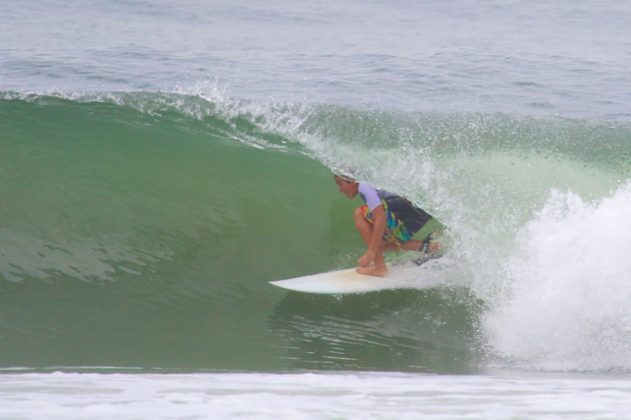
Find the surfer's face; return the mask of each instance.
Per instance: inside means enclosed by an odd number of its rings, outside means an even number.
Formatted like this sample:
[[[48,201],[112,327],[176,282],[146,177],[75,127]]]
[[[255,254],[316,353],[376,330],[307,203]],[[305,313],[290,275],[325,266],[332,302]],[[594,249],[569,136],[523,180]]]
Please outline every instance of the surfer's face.
[[[349,198],[353,198],[357,195],[358,191],[358,185],[356,182],[345,180],[339,177],[335,177],[335,181],[338,186],[341,193],[345,195]]]

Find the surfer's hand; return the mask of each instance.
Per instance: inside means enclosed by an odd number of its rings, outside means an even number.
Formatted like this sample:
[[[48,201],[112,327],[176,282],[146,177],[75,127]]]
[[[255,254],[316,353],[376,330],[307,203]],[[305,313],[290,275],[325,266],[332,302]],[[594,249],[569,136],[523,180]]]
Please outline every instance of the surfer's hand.
[[[360,267],[366,267],[368,266],[375,260],[376,254],[376,253],[370,250],[369,250],[361,256],[358,261]]]

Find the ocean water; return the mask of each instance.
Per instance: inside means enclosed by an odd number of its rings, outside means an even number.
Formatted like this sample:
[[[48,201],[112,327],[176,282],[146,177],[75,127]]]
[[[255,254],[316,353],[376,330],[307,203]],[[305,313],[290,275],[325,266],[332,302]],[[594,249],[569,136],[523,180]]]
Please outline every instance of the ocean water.
[[[410,1],[266,2],[76,0],[0,1],[0,401],[0,418],[208,417],[385,418],[625,417],[628,413],[631,364],[631,218],[631,5],[625,2]],[[449,228],[450,258],[457,262],[458,284],[427,290],[402,290],[344,296],[303,295],[274,288],[268,281],[352,266],[364,249],[351,221],[354,203],[338,193],[331,172],[347,171],[379,187],[404,195],[436,216]]]

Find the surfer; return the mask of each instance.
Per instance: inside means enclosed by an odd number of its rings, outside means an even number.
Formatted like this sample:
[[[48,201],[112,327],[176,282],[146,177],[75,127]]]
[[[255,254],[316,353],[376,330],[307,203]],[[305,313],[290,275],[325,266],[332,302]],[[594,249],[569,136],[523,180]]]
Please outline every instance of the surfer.
[[[354,219],[356,227],[368,248],[366,252],[359,258],[357,271],[361,274],[383,277],[387,275],[387,269],[383,254],[384,251],[412,250],[419,251],[430,255],[442,250],[442,244],[432,239],[432,232],[428,232],[426,236],[418,239],[412,239],[413,235],[417,232],[431,220],[432,216],[403,197],[381,190],[377,190],[368,184],[354,180],[342,175],[334,175],[335,180],[340,192],[352,200],[358,193],[365,204],[354,210]]]

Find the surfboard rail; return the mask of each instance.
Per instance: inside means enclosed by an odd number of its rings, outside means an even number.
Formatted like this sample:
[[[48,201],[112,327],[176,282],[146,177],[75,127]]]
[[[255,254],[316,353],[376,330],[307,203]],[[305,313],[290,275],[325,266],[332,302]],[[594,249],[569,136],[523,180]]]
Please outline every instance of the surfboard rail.
[[[439,287],[449,284],[448,277],[448,271],[453,264],[442,259],[428,261],[419,266],[414,264],[396,265],[388,264],[388,277],[377,277],[360,274],[353,268],[339,270],[302,276],[285,280],[269,281],[272,285],[293,291],[320,294],[348,294],[365,293],[384,290],[405,289],[423,289]]]

